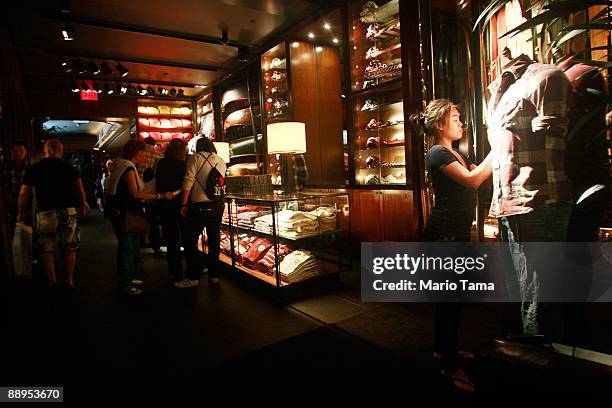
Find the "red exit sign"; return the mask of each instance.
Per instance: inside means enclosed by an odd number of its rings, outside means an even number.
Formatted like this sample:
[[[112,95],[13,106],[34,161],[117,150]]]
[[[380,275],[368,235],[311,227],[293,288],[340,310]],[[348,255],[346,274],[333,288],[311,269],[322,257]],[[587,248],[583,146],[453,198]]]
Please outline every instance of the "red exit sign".
[[[80,99],[83,101],[98,101],[98,93],[92,90],[81,90],[80,95]]]

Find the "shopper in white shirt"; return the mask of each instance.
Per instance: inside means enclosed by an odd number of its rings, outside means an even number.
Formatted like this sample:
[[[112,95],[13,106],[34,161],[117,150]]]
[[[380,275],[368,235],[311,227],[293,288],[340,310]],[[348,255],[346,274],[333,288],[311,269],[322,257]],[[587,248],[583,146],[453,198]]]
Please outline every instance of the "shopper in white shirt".
[[[210,283],[218,283],[220,243],[220,232],[224,206],[223,199],[212,199],[207,196],[205,189],[208,177],[212,169],[216,167],[219,172],[224,175],[226,171],[226,164],[216,153],[213,143],[209,139],[201,137],[196,141],[196,153],[188,159],[186,172],[183,185],[181,208],[181,216],[189,218],[190,232],[186,240],[185,254],[187,263],[186,279],[174,284],[178,288],[186,288],[198,286],[200,275],[204,265],[197,247],[198,239],[205,227],[208,240],[208,274]]]

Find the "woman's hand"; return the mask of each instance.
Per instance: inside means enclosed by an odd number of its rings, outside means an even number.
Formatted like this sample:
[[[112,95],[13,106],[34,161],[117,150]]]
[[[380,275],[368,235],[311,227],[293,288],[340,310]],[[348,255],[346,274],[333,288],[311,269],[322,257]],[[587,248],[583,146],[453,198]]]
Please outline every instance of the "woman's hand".
[[[172,192],[165,192],[167,193],[162,193],[160,194],[160,198],[167,199],[169,200],[174,198],[174,193]]]

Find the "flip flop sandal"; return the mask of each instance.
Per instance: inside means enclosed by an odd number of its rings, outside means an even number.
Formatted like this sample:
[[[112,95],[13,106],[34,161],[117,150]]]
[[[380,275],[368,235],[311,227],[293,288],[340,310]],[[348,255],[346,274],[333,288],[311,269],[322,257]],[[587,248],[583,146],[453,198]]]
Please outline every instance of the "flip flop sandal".
[[[443,369],[441,371],[441,375],[450,380],[456,388],[468,393],[472,393],[476,390],[474,384],[463,370],[459,369],[452,372],[447,371]]]

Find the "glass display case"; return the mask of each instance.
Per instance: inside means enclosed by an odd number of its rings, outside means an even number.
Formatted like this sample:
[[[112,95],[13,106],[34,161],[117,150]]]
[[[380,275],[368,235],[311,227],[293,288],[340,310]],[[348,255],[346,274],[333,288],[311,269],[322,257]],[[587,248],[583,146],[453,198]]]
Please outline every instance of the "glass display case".
[[[222,222],[221,261],[268,284],[279,288],[325,276],[336,274],[349,268],[350,260],[343,256],[342,243],[346,242],[349,226],[348,194],[343,193],[301,193],[290,195],[272,195],[250,196],[229,195],[225,197],[226,205]]]
[[[215,126],[214,117],[213,94],[210,93],[197,100],[196,104],[197,112],[196,110],[197,126],[198,132],[208,138],[208,139],[215,140]]]
[[[375,186],[390,185],[404,186],[410,182],[410,174],[407,170],[406,158],[410,157],[404,124],[400,25],[399,16],[399,2],[395,0],[389,1],[359,1],[353,4],[351,11],[352,21],[349,28],[351,43],[351,84],[353,108],[354,142],[353,154],[355,174],[355,184]]]
[[[261,55],[261,61],[264,105],[264,118],[267,124],[271,121],[285,121],[289,119],[290,112],[289,97],[289,85],[287,64],[286,51],[286,44],[283,42]]]
[[[175,138],[186,140],[193,138],[194,130],[192,104],[186,101],[175,101],[146,99],[138,101],[137,130],[140,140],[150,137],[161,143],[168,142]]]

